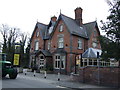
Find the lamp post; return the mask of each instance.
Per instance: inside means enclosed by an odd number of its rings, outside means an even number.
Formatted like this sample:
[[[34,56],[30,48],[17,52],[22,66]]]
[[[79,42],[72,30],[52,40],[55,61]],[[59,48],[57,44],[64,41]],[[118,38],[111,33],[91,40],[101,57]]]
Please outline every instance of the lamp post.
[[[75,75],[77,73],[76,68],[76,53],[75,56]]]

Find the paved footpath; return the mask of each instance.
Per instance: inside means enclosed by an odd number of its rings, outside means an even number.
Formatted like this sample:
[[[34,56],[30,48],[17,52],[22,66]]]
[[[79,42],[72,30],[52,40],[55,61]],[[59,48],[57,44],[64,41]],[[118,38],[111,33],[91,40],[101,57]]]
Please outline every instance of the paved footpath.
[[[120,89],[113,88],[109,87],[101,86],[88,84],[77,82],[71,80],[71,76],[69,75],[60,75],[60,81],[58,81],[58,75],[56,74],[46,74],[46,79],[44,78],[45,76],[45,74],[41,73],[35,73],[35,74],[32,72],[28,72],[27,71],[26,76],[32,77],[36,77],[35,78],[39,79],[39,78],[47,80],[49,83],[56,84],[62,87],[70,88],[75,89],[81,89],[85,90],[83,89],[87,90],[88,89],[89,90],[90,88],[93,89],[93,88],[96,89],[94,88],[99,89],[101,89],[104,90],[102,89],[107,90],[120,90]],[[19,75],[25,75],[25,73],[19,73]]]

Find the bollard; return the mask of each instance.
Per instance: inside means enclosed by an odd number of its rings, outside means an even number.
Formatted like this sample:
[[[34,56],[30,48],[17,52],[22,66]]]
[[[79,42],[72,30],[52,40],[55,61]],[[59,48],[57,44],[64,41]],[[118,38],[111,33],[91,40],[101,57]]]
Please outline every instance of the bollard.
[[[28,75],[26,73],[25,71],[25,75]]]
[[[44,76],[45,74],[44,78],[46,79],[46,71],[44,71]]]
[[[27,69],[24,70],[25,74],[26,76],[27,74]]]
[[[34,72],[34,76],[35,78],[36,71],[35,69]]]
[[[60,81],[60,72],[58,72],[58,81]]]

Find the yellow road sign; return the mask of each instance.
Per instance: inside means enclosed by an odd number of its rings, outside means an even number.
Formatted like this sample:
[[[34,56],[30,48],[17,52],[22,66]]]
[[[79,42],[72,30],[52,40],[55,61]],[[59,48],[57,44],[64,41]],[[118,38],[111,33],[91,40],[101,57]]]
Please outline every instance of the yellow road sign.
[[[81,64],[80,63],[80,59],[77,59],[76,62],[77,65]]]
[[[14,65],[19,65],[19,59],[20,55],[18,54],[14,54]]]

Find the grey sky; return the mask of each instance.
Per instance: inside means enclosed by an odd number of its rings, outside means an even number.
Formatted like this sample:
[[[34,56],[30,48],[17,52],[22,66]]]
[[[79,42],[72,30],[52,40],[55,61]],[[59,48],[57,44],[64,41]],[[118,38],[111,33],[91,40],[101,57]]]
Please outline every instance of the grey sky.
[[[99,21],[101,20],[105,20],[108,15],[108,10],[109,8],[105,0],[0,0],[0,25],[3,24],[7,24],[12,27],[16,27],[20,28],[23,32],[29,32],[30,34],[31,35],[34,29],[34,27],[37,21],[42,22],[40,23],[48,24],[50,20],[51,17],[55,15],[55,16],[59,17],[58,16],[60,12],[60,8],[61,9],[61,13],[66,15],[72,18],[74,18],[74,9],[78,7],[81,7],[83,10],[83,23],[86,23],[94,21],[97,19],[99,25]],[[1,39],[1,35],[0,37]]]

